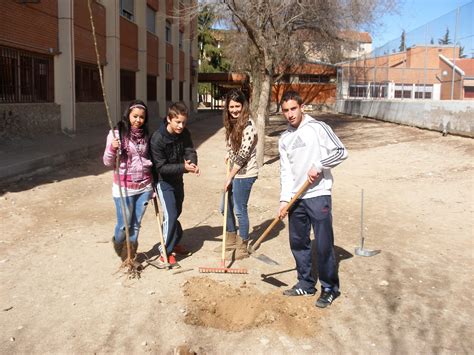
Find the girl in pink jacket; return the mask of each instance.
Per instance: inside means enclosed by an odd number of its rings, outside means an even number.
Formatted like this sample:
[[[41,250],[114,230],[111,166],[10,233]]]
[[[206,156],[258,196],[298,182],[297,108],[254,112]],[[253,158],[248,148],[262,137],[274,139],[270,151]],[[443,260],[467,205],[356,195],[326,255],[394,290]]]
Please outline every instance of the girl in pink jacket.
[[[148,114],[146,104],[140,100],[132,101],[115,129],[115,139],[111,130],[107,137],[107,142],[102,162],[107,166],[115,169],[116,155],[120,155],[119,175],[114,169],[114,179],[112,189],[112,193],[116,209],[117,221],[113,238],[114,250],[123,262],[127,257],[127,248],[124,244],[126,236],[125,231],[125,220],[128,225],[130,237],[132,260],[135,256],[138,246],[138,237],[141,221],[153,192],[151,171],[152,163],[149,158],[148,141],[149,137],[148,128]],[[126,217],[123,216],[121,203],[119,185],[126,205]]]

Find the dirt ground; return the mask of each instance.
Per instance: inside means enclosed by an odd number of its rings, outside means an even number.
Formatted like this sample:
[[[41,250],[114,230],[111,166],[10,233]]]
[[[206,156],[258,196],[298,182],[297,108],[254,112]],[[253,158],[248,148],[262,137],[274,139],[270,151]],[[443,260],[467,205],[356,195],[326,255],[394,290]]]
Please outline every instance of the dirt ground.
[[[146,266],[139,279],[130,279],[121,272],[110,242],[115,221],[111,190],[112,175],[102,164],[99,156],[57,169],[49,175],[3,185],[0,197],[0,353],[144,353],[169,354],[185,349],[201,354],[428,353],[473,353],[473,344],[473,161],[474,143],[472,139],[451,136],[443,137],[438,133],[365,119],[324,114],[320,117],[329,123],[349,150],[349,158],[334,170],[333,213],[342,295],[327,310],[314,307],[316,297],[284,297],[281,291],[295,283],[294,261],[288,247],[288,230],[281,222],[258,251],[278,261],[279,265],[268,265],[255,258],[234,262],[233,267],[246,268],[249,274],[205,274],[197,272],[199,267],[218,267],[220,256],[212,251],[218,244],[222,229],[222,216],[218,213],[219,200],[224,181],[223,134],[220,117],[215,115],[190,124],[199,155],[202,175],[185,177],[186,199],[181,219],[185,232],[184,243],[194,254],[180,260],[181,269],[168,271]],[[273,121],[268,130],[265,164],[253,189],[249,205],[253,239],[257,238],[275,217],[279,199],[279,164],[276,144],[279,133],[286,127],[283,122]],[[156,217],[150,207],[143,220],[139,251],[149,253],[158,240]],[[381,249],[381,254],[367,258],[354,255],[354,248],[360,245],[361,227],[361,189],[364,193],[364,232],[366,249]]]

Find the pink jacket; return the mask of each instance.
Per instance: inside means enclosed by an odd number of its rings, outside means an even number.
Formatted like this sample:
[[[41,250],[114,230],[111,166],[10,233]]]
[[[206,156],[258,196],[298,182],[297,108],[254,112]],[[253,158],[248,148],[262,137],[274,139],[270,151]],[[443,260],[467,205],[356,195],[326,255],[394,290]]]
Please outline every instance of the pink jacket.
[[[152,163],[149,157],[148,142],[139,147],[133,142],[129,140],[125,140],[128,144],[127,148],[122,151],[119,170],[120,181],[127,182],[139,183],[144,186],[152,181],[152,176],[151,171]],[[116,155],[118,150],[112,147],[112,142],[113,138],[112,131],[110,131],[107,137],[107,142],[103,157],[104,166],[115,167],[115,163]],[[118,182],[117,176],[114,173],[114,183]],[[118,136],[118,131],[116,130],[114,135]]]

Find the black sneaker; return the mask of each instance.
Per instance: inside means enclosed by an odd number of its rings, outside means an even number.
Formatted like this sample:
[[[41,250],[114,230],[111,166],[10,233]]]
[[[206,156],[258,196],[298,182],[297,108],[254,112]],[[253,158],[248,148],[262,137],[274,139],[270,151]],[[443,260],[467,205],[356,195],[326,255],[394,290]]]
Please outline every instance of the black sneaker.
[[[320,308],[324,308],[328,306],[340,295],[340,291],[323,290],[321,294],[316,302],[316,306]]]
[[[283,295],[288,296],[311,296],[315,295],[316,291],[315,289],[309,290],[305,290],[301,288],[294,286],[290,289],[286,289],[288,290],[283,291]]]

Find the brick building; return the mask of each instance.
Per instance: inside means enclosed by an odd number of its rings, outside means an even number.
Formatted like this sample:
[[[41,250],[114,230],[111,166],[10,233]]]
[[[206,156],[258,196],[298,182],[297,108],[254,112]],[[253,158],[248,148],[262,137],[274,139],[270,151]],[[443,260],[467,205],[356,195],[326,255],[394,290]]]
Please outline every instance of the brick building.
[[[448,100],[453,99],[458,100],[471,99],[474,84],[472,67],[474,59],[465,59],[459,58],[459,48],[451,45],[429,45],[425,46],[413,46],[405,51],[371,58],[362,58],[354,61],[342,63],[338,71],[339,95],[343,98],[408,99]]]
[[[43,133],[62,131],[71,135],[90,126],[106,124],[106,114],[89,16],[88,0],[12,0],[2,2],[2,12],[7,14],[0,23],[0,138],[27,137]],[[196,20],[187,15],[185,6],[194,4],[195,0],[95,0],[91,2],[101,65],[103,70],[106,96],[113,122],[118,121],[128,102],[136,98],[148,103],[152,119],[163,117],[170,102],[183,100],[192,110],[196,110],[197,60]]]

